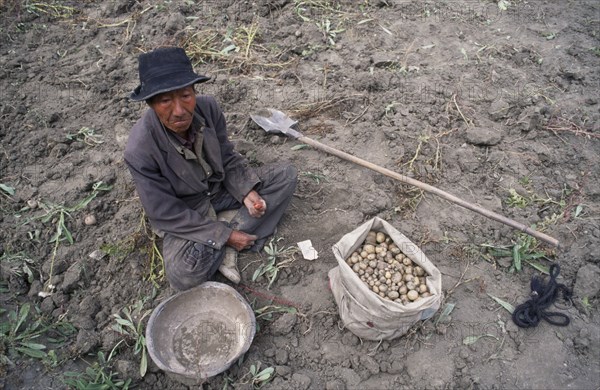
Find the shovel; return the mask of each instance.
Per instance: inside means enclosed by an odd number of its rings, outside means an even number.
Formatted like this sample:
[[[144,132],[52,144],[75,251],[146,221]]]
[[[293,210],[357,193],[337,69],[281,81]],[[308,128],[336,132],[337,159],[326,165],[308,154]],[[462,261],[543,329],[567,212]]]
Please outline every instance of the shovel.
[[[300,141],[315,148],[370,169],[399,181],[419,188],[423,190],[437,195],[447,200],[492,219],[512,227],[559,248],[559,241],[556,239],[518,222],[476,205],[470,203],[444,191],[430,185],[400,174],[326,145],[305,136],[291,127],[298,123],[282,112],[274,109],[269,108],[250,115],[252,119],[256,123],[268,133],[281,133]]]

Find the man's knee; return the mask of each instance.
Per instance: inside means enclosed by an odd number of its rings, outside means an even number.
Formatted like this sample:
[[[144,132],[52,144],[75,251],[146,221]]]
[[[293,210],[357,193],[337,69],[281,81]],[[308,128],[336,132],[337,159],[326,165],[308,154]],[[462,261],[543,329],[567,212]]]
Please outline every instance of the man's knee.
[[[296,167],[294,166],[290,163],[286,163],[286,164],[283,168],[283,176],[286,183],[287,189],[288,187],[288,192],[293,193],[296,187],[297,183],[297,179],[298,175]]]
[[[273,185],[278,186],[281,188],[287,188],[292,190],[292,193],[295,188],[297,183],[297,169],[290,163],[283,163],[270,167],[264,176],[263,180],[266,186],[270,186]]]
[[[165,273],[172,288],[181,291],[189,289],[207,281],[211,278],[216,271],[222,258],[223,251],[217,251],[201,244],[173,237],[172,235],[168,235],[163,244],[163,256],[165,264]]]

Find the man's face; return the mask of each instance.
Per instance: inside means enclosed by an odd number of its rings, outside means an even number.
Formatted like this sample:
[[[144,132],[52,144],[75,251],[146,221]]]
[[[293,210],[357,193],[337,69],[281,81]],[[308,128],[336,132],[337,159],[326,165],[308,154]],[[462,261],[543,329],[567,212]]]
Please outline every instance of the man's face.
[[[196,102],[195,99],[195,92],[192,85],[187,87],[157,95],[152,98],[149,103],[150,107],[155,111],[159,119],[166,128],[180,135],[185,137],[187,131],[190,127],[193,119]]]

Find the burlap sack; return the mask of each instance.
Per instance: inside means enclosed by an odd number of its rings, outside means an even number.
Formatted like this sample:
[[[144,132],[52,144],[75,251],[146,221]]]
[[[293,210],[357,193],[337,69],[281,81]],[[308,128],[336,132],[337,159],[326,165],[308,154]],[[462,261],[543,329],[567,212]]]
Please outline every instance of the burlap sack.
[[[415,322],[432,317],[440,306],[442,298],[442,290],[441,273],[417,246],[405,236],[384,220],[376,217],[341,238],[332,248],[339,265],[331,270],[329,274],[331,289],[338,307],[340,316],[344,326],[360,338],[371,340],[389,340],[402,336]],[[355,250],[361,246],[370,230],[385,232],[412,261],[422,267],[427,273],[426,283],[432,295],[409,304],[405,305],[382,298],[367,287],[345,261]]]

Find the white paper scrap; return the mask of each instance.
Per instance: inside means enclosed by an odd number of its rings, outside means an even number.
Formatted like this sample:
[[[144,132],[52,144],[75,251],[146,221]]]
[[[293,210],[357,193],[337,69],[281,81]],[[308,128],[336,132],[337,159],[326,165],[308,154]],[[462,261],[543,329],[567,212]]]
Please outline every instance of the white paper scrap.
[[[304,259],[309,260],[314,260],[318,258],[318,254],[317,250],[313,247],[311,240],[304,240],[306,241],[298,242],[297,244],[301,251],[304,258]]]

